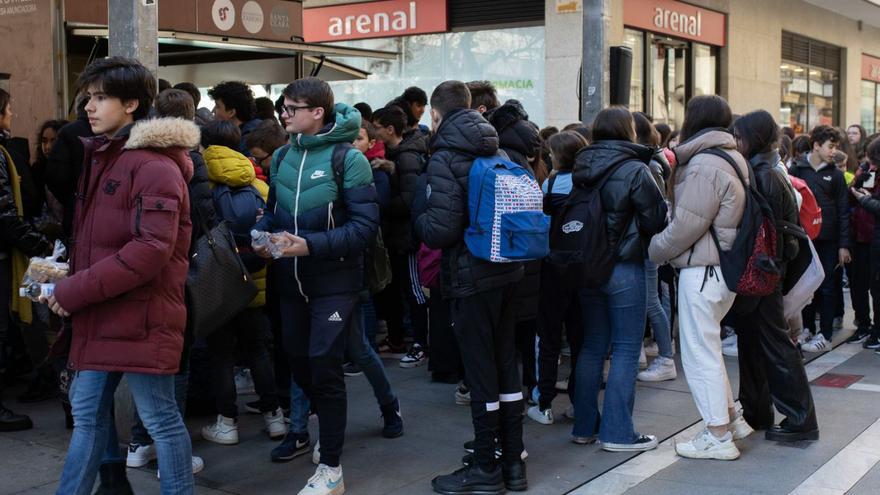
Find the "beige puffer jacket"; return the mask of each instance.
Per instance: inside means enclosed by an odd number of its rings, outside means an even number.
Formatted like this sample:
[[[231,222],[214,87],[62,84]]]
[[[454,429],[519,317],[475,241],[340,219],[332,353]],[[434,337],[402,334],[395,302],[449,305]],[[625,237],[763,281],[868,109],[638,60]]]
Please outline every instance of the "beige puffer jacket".
[[[649,247],[649,258],[657,264],[669,263],[676,268],[720,265],[719,255],[709,230],[710,226],[714,225],[722,249],[729,249],[735,238],[741,220],[746,199],[744,187],[729,163],[719,157],[699,152],[711,148],[719,148],[731,155],[738,165],[743,176],[749,181],[748,168],[745,160],[737,150],[734,137],[725,130],[712,129],[701,132],[674,148],[678,164],[673,173],[674,191],[672,218],[665,230],[653,237]]]

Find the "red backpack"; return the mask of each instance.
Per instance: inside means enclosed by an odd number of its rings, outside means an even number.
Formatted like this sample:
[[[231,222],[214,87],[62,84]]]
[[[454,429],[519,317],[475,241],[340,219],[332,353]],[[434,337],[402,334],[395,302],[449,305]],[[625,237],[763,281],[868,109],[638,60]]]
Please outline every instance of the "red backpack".
[[[812,241],[817,238],[821,230],[822,222],[822,212],[817,202],[815,197],[805,181],[797,177],[789,175],[789,179],[802,198],[802,201],[799,212],[799,217],[801,226]]]

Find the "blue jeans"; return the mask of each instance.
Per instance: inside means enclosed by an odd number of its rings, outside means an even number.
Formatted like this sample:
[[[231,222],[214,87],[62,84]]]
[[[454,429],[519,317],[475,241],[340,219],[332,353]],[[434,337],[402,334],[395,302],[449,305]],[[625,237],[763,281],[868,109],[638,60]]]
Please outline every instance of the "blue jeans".
[[[189,379],[189,369],[184,369],[174,376],[174,389],[175,401],[182,418],[186,412],[186,403]],[[152,445],[153,441],[144,425],[136,408],[134,410],[134,423],[131,429],[131,443],[139,445]],[[105,457],[105,462],[109,462]],[[114,444],[118,444],[118,440]]]
[[[652,328],[655,340],[658,345],[658,352],[660,356],[667,358],[673,358],[671,331],[669,314],[662,304],[659,293],[659,288],[657,270],[657,265],[649,260],[645,260],[645,272],[647,296],[647,316]]]
[[[576,367],[577,377],[574,402],[576,419],[573,431],[573,436],[588,437],[598,434],[601,442],[629,444],[634,442],[638,436],[633,427],[632,414],[639,357],[646,318],[646,287],[644,262],[618,262],[614,268],[610,280],[599,289],[588,289],[581,292],[584,327],[583,343]],[[598,396],[602,381],[603,364],[610,345],[611,349],[611,365],[604,398],[603,410],[601,417],[598,408]]]
[[[304,434],[308,435],[308,425],[310,408],[311,404],[304,391],[296,383],[292,376],[291,378],[290,395],[290,431],[296,434],[300,435]]]
[[[366,300],[360,304],[362,315],[362,319],[367,340],[369,344],[374,350],[378,350],[378,345],[376,342],[376,338],[378,331],[378,322],[376,310],[372,296],[369,296]]]
[[[349,360],[360,367],[371,386],[379,406],[385,406],[390,404],[396,399],[384,369],[384,365],[376,352],[368,341],[363,324],[361,305],[355,307],[352,317],[352,323],[349,327],[349,333],[346,340],[347,347],[346,351]]]
[[[123,375],[119,372],[79,371],[70,386],[70,400],[75,425],[58,490],[57,495],[89,495],[92,491],[102,458],[109,447],[118,446],[116,442],[109,444],[116,433],[111,414],[115,391]],[[190,438],[177,407],[174,395],[174,377],[170,375],[150,375],[134,373],[125,373],[126,378],[137,408],[146,427],[156,444],[159,468],[163,475],[161,479],[161,494],[193,494],[193,482]]]

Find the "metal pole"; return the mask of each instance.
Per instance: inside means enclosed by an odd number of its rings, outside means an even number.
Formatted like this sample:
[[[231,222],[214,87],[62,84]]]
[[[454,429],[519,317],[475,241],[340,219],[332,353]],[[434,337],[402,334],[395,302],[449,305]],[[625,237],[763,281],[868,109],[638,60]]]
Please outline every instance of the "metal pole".
[[[582,121],[586,124],[592,123],[598,113],[609,104],[609,85],[610,77],[608,39],[610,0],[583,0],[583,34],[582,57],[581,109]]]
[[[158,0],[108,0],[109,10],[109,55],[133,58],[137,59],[153,73],[158,75]]]

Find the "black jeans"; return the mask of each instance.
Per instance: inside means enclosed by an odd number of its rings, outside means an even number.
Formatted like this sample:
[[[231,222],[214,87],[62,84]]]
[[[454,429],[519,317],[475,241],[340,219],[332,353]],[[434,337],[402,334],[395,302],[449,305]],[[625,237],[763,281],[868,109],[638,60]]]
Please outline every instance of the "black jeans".
[[[515,302],[516,284],[510,284],[504,287],[483,292],[468,297],[452,299],[451,310],[454,332],[459,345],[471,395],[471,407],[475,438],[475,459],[483,469],[493,470],[496,463],[494,456],[496,438],[500,439],[504,462],[518,460],[523,449],[522,434],[522,420],[523,398],[516,358],[515,337]]]
[[[743,407],[743,416],[750,425],[759,429],[766,429],[774,424],[773,406],[787,417],[787,425],[794,429],[809,430],[817,428],[817,420],[812,395],[800,353],[790,339],[783,311],[783,296],[778,289],[771,295],[759,298],[748,298],[738,297],[731,313],[735,314],[740,378],[739,399]]]
[[[415,254],[403,254],[397,253],[390,255],[392,274],[391,282],[376,298],[379,310],[386,321],[388,329],[388,340],[395,345],[402,345],[404,341],[404,299],[408,308],[413,331],[413,342],[427,348],[428,344],[428,306],[427,301],[421,289],[416,258]]]
[[[259,398],[261,412],[273,412],[279,407],[274,380],[274,371],[268,352],[270,337],[268,321],[261,308],[247,308],[237,315],[225,325],[207,337],[214,379],[214,390],[218,412],[226,417],[237,418],[236,391],[234,380],[234,368],[239,351],[249,366],[257,394]]]
[[[568,388],[568,394],[573,404],[573,395],[577,357],[582,346],[583,336],[583,326],[581,314],[581,306],[577,291],[564,289],[548,269],[543,268],[537,330],[539,338],[537,381],[539,393],[539,405],[542,410],[549,408],[557,393],[555,386],[558,376],[558,360],[562,343],[563,323],[565,327],[565,335],[571,350],[571,370]]]
[[[429,308],[429,321],[430,325],[429,340],[431,352],[429,363],[429,370],[436,376],[441,376],[448,381],[456,381],[463,378],[464,372],[460,353],[451,324],[450,307],[450,300],[443,298],[440,293],[440,288],[433,289],[428,302]]]
[[[865,330],[872,327],[872,318],[871,313],[872,307],[874,312],[873,321],[873,327],[880,327],[880,315],[877,310],[880,306],[880,290],[873,284],[872,269],[871,245],[864,243],[854,243],[851,249],[852,261],[847,268],[847,274],[849,278],[852,305],[859,328]]]
[[[344,440],[347,417],[347,406],[346,391],[342,366],[345,352],[346,337],[352,324],[359,298],[356,293],[351,293],[305,299],[301,295],[281,296],[281,316],[285,351],[288,356],[293,378],[306,394],[319,418],[320,462],[331,467],[339,466]]]
[[[833,330],[833,322],[837,305],[835,285],[838,281],[838,245],[836,241],[818,241],[813,242],[825,273],[825,279],[814,295],[812,302],[803,309],[802,314],[804,327],[815,333],[815,318],[818,310],[820,316],[820,330],[826,340],[831,341]]]

